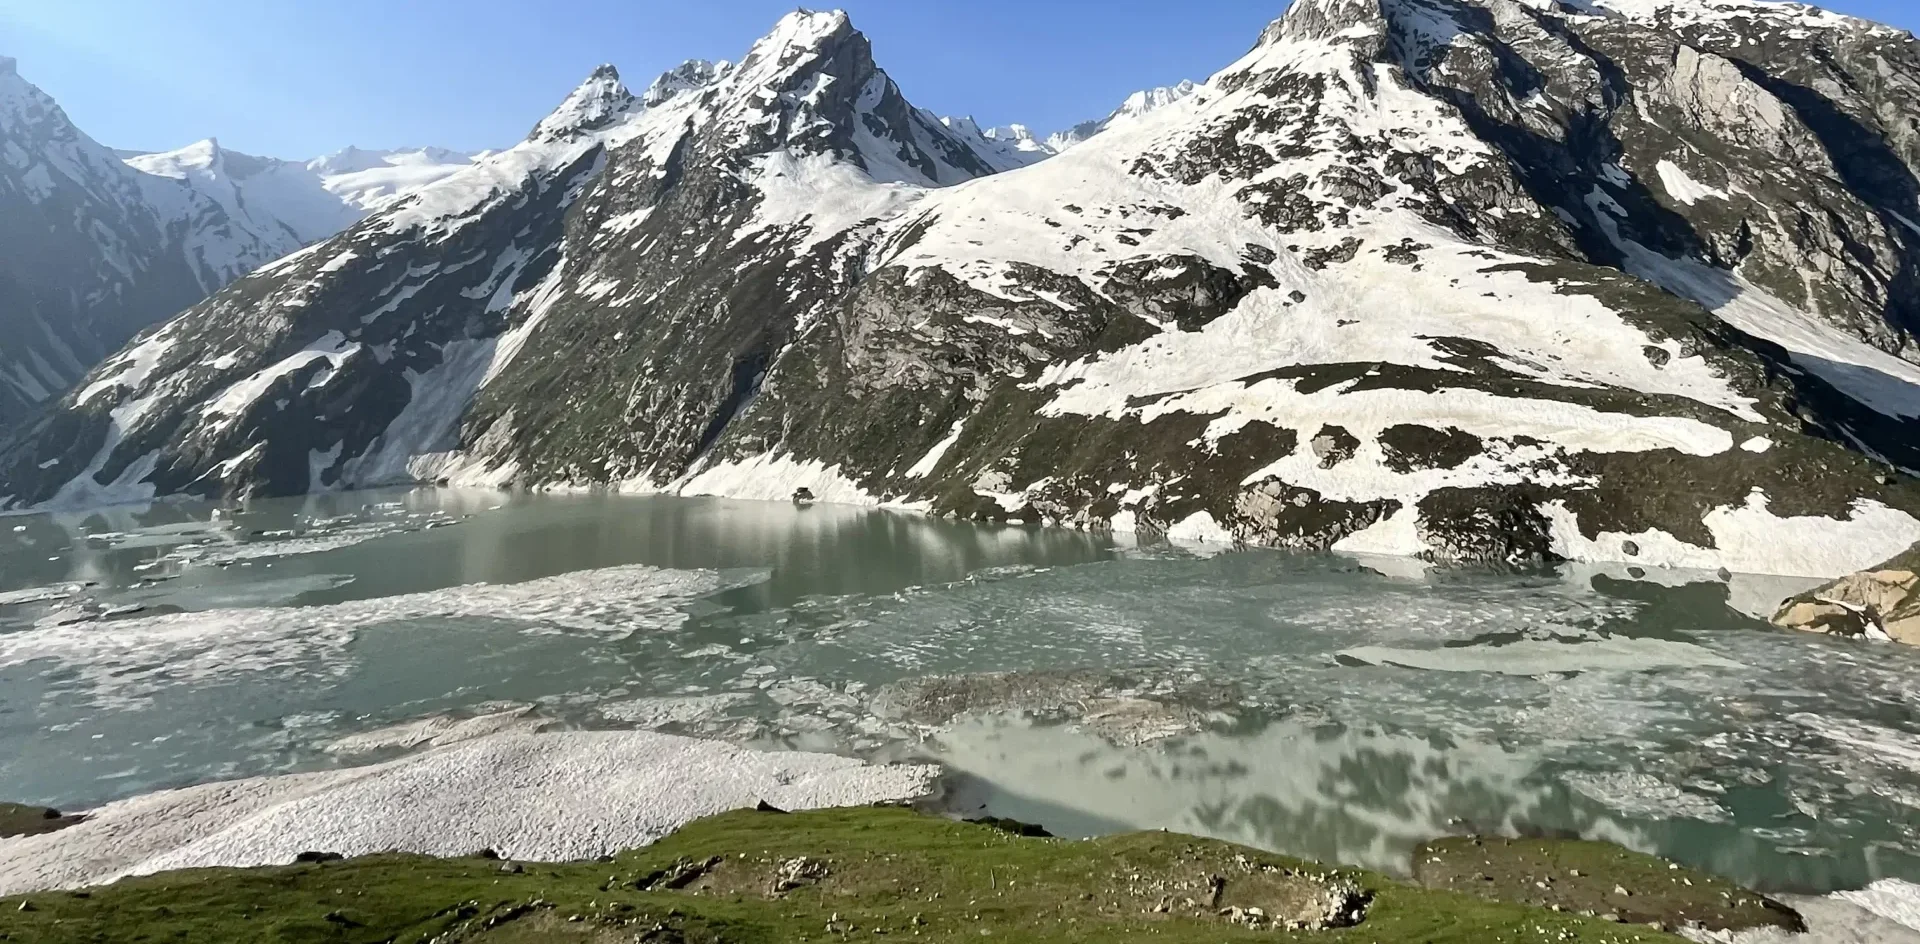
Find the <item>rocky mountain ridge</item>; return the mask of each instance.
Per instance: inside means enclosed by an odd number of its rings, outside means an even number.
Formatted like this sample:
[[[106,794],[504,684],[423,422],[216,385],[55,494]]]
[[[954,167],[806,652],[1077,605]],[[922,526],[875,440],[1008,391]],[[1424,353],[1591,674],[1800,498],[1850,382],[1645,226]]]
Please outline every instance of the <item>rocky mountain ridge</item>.
[[[1187,538],[1482,561],[1589,559],[1773,573],[1838,574],[1920,539],[1915,422],[1920,410],[1910,285],[1920,242],[1913,148],[1920,51],[1911,35],[1802,7],[1728,0],[1298,0],[1245,57],[1194,91],[1039,162],[1013,160],[1004,140],[908,104],[843,14],[789,15],[737,65],[689,63],[637,97],[600,71],[529,138],[230,288],[131,344],[0,455],[12,504],[70,504],[184,491],[240,497],[415,480],[536,487],[608,487],[783,499],[803,486],[825,501],[887,502],[939,513],[1156,532]]]

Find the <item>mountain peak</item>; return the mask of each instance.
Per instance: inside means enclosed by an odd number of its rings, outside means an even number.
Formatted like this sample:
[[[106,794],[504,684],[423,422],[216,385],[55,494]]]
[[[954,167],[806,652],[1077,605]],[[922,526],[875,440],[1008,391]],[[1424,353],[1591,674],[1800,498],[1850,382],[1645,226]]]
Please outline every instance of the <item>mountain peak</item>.
[[[1055,132],[1047,137],[1045,147],[1054,152],[1063,151],[1105,131],[1116,124],[1140,118],[1154,111],[1185,99],[1197,93],[1201,86],[1190,80],[1184,80],[1175,85],[1159,87],[1137,91],[1129,95],[1120,106],[1104,118],[1086,121],[1065,130]]]
[[[1125,116],[1137,117],[1190,96],[1198,89],[1198,85],[1190,80],[1184,80],[1173,86],[1157,87],[1132,93],[1111,117]]]
[[[727,73],[732,64],[724,61],[717,62],[701,59],[691,59],[660,75],[642,94],[641,101],[644,106],[650,108],[657,107],[680,93],[708,86]]]
[[[572,138],[582,133],[606,127],[636,102],[634,96],[621,82],[617,69],[608,63],[595,69],[555,110],[535,127],[528,138],[534,141],[551,141]]]
[[[0,56],[0,75],[10,75],[17,74],[17,59],[6,56]]]
[[[779,84],[778,78],[808,62],[830,57],[831,53],[843,40],[860,35],[844,11],[815,12],[802,9],[784,16],[767,35],[756,41],[735,71],[744,87],[763,87]]]
[[[961,116],[947,116],[941,118],[942,123],[953,130],[961,132],[985,136],[989,133],[980,127],[977,121],[969,115]]]
[[[1382,7],[1391,0],[1295,0],[1279,18],[1271,22],[1263,32],[1257,46],[1267,46],[1286,38],[1312,41],[1326,39],[1354,24],[1379,22],[1384,15]]]
[[[768,34],[756,43],[748,53],[777,52],[789,49],[807,49],[816,48],[853,30],[850,18],[844,11],[837,10],[822,12],[800,9],[782,17]]]
[[[144,173],[183,180],[190,174],[203,174],[217,172],[221,163],[222,151],[216,138],[209,137],[170,151],[149,153],[128,158],[124,161],[130,166]]]

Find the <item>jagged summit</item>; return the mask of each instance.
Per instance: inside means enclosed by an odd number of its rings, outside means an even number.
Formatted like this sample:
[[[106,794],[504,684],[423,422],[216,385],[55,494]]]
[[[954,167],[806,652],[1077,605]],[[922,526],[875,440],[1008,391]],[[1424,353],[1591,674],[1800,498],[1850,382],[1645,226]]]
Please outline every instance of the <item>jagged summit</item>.
[[[848,13],[838,10],[819,12],[800,9],[781,18],[770,32],[754,43],[740,63],[741,70],[747,74],[789,68],[793,63],[793,57],[817,52],[856,33]]]
[[[648,108],[656,108],[680,93],[706,87],[712,84],[733,67],[728,61],[689,60],[659,76],[641,95],[641,103]]]
[[[16,75],[18,63],[16,58],[7,56],[0,56],[0,75]]]
[[[161,172],[159,168],[167,164],[201,166],[208,166],[217,163],[226,152],[215,137],[207,137],[171,151],[146,153],[127,160],[131,165],[150,173]]]
[[[1114,113],[1117,116],[1139,117],[1192,95],[1198,90],[1198,85],[1190,80],[1183,80],[1174,86],[1153,88],[1132,93]]]
[[[849,17],[842,11],[820,13],[803,10],[784,16],[769,33],[756,41],[725,77],[725,83],[738,99],[751,99],[761,92],[797,93],[802,82],[811,78],[822,86],[836,81],[859,83],[868,80],[876,70],[867,38],[854,28]],[[741,101],[741,106],[754,107],[754,101]]]
[[[607,127],[634,105],[636,99],[621,81],[617,69],[608,63],[595,69],[555,110],[535,126],[529,137],[529,141],[548,142],[573,138]]]
[[[1023,167],[1050,158],[1057,152],[1045,142],[1036,138],[1027,127],[1017,124],[995,128],[983,128],[970,116],[940,117],[940,124],[997,170],[1002,171]]]
[[[693,71],[687,78],[711,78],[693,121],[717,150],[744,160],[777,152],[828,157],[860,167],[874,180],[936,187],[953,184],[1005,169],[1009,165],[987,153],[1000,148],[985,145],[977,135],[957,134],[936,116],[910,104],[892,79],[876,64],[870,41],[842,11],[802,11],[785,16],[733,66]]]

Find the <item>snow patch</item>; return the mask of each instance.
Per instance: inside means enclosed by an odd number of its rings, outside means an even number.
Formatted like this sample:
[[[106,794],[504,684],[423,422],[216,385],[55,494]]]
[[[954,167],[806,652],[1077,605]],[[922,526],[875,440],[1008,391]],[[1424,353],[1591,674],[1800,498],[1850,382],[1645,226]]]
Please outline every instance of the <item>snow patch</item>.
[[[903,474],[909,478],[923,478],[933,473],[937,468],[947,452],[959,439],[967,420],[963,419],[955,421],[950,430],[949,434],[931,448],[926,454]]]
[[[1199,511],[1168,527],[1166,535],[1169,540],[1178,543],[1195,543],[1219,546],[1232,546],[1235,542],[1234,536],[1206,511]]]
[[[1630,561],[1644,566],[1713,570],[1721,568],[1740,573],[1837,578],[1889,559],[1920,540],[1920,520],[1873,500],[1856,500],[1848,518],[1838,520],[1819,516],[1779,517],[1770,512],[1768,496],[1756,489],[1742,506],[1714,508],[1701,521],[1714,537],[1714,548],[1697,547],[1658,529],[1634,534],[1603,532],[1591,540],[1581,533],[1577,517],[1558,500],[1541,508],[1551,523],[1554,553],[1579,561]],[[1622,549],[1627,541],[1637,545],[1637,554],[1627,556]]]
[[[393,851],[457,857],[485,847],[516,861],[578,861],[648,844],[695,819],[764,802],[789,811],[914,799],[929,792],[940,771],[933,766],[869,766],[861,761],[824,754],[755,751],[722,743],[646,732],[576,732],[536,734],[508,733],[483,737],[378,765],[210,784],[136,797],[93,810],[85,822],[55,833],[0,841],[0,895],[108,883],[123,877],[178,869],[289,864],[300,852],[319,851],[351,856]]]
[[[348,342],[340,331],[333,329],[300,351],[229,386],[201,407],[201,416],[207,419],[212,429],[222,429],[235,422],[279,380],[317,362],[324,362],[327,366],[310,381],[309,388],[322,384],[363,346],[358,342]]]
[[[829,466],[817,460],[801,460],[780,452],[769,452],[753,458],[717,463],[667,490],[685,496],[710,496],[752,500],[789,501],[798,489],[807,487],[820,502],[856,505],[878,505],[879,500],[842,474],[840,465]]]
[[[1680,168],[1668,160],[1662,159],[1656,165],[1656,172],[1669,195],[1684,204],[1691,206],[1705,199],[1727,200],[1731,198],[1728,192],[1702,184],[1692,179]]]

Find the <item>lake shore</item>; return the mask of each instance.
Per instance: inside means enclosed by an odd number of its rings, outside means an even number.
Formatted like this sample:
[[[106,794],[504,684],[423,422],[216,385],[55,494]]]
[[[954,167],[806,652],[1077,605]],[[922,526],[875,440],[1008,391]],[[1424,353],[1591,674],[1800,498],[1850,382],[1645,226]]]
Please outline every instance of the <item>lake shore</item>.
[[[981,936],[1074,940],[1145,932],[1167,941],[1288,937],[1357,925],[1382,942],[1474,942],[1502,939],[1584,942],[1696,941],[1903,944],[1920,939],[1910,920],[1918,887],[1896,882],[1826,898],[1766,897],[1707,874],[1607,844],[1569,839],[1440,838],[1415,850],[1408,879],[1285,857],[1229,843],[1162,831],[1068,841],[1011,821],[962,822],[942,811],[941,769],[919,764],[872,765],[832,755],[755,751],[711,741],[645,732],[545,732],[504,730],[367,766],[209,784],[133,797],[78,816],[40,817],[16,807],[0,851],[1,941],[136,941],[171,932],[197,940],[627,941],[783,941],[893,933],[943,940]]]

